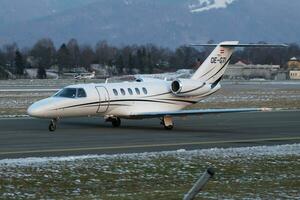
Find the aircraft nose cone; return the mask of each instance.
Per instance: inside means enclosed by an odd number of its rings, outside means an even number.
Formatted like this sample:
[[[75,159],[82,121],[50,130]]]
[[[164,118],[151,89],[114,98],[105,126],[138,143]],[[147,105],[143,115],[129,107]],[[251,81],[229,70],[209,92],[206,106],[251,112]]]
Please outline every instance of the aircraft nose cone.
[[[39,117],[40,111],[38,110],[41,110],[36,107],[37,106],[31,105],[27,110],[28,115],[34,117]]]
[[[47,98],[36,102],[30,106],[28,107],[27,112],[29,116],[39,118],[51,118],[56,117],[56,113],[53,112],[53,103],[55,106],[55,104],[57,100],[53,100],[52,98]]]

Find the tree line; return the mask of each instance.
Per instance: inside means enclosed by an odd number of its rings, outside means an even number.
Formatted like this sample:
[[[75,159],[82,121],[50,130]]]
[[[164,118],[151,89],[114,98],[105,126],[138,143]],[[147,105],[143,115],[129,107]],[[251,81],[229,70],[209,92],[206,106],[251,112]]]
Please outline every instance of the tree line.
[[[36,42],[32,47],[19,49],[16,43],[3,45],[0,49],[0,74],[5,70],[20,77],[24,76],[25,68],[38,68],[38,78],[46,78],[46,70],[55,66],[59,74],[63,74],[64,72],[79,68],[84,68],[88,71],[91,71],[91,64],[98,64],[110,68],[115,68],[112,75],[140,73],[158,73],[168,71],[175,71],[182,68],[195,68],[199,66],[211,52],[212,48],[196,48],[189,46],[181,46],[175,49],[164,48],[153,44],[139,45],[127,45],[119,47],[109,44],[105,41],[100,41],[94,46],[86,44],[79,44],[76,39],[72,39],[56,48],[52,40],[45,38]],[[285,69],[287,61],[292,57],[300,57],[300,48],[298,44],[289,44],[288,48],[252,48],[238,49],[233,55],[231,63],[242,61],[247,64],[270,64],[279,65]]]

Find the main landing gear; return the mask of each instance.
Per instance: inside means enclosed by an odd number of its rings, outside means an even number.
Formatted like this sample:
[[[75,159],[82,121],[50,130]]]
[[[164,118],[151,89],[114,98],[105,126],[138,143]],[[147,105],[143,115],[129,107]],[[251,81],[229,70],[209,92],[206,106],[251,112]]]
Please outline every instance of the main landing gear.
[[[163,125],[166,130],[172,130],[173,128],[173,121],[171,116],[164,116],[161,120],[161,124]]]
[[[56,118],[55,118],[51,120],[49,126],[50,127],[48,127],[50,132],[54,132],[56,130],[57,124],[58,119]]]
[[[106,122],[111,122],[113,127],[120,127],[121,123],[121,119],[118,117],[110,117],[106,119]]]

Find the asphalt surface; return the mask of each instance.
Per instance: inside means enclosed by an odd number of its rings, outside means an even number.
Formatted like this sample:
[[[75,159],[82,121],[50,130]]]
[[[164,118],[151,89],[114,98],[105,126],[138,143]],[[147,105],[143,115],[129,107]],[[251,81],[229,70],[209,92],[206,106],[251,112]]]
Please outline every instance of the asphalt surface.
[[[231,114],[211,115],[181,118],[175,118],[175,127],[172,131],[164,130],[158,119],[136,120],[122,120],[122,127],[113,129],[109,123],[104,122],[102,118],[89,118],[67,119],[61,121],[58,125],[57,131],[53,133],[48,131],[49,120],[44,120],[28,118],[6,119],[0,119],[0,159],[42,156],[56,156],[75,155],[125,153],[168,150],[209,148],[220,147],[232,147],[264,145],[300,143],[300,111],[285,111],[283,112],[249,113]]]

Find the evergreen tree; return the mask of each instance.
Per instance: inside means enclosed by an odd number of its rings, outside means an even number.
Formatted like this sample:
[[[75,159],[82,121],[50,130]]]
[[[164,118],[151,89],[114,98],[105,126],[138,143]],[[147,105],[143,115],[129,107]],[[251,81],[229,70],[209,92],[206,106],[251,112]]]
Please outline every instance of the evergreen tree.
[[[144,73],[145,71],[144,61],[143,57],[143,53],[141,49],[139,48],[137,51],[137,65],[140,70],[141,73]]]
[[[150,52],[148,52],[147,59],[147,73],[150,73],[150,75],[153,71],[153,66],[152,57]]]
[[[0,48],[0,66],[5,66],[6,62],[5,56],[3,52],[2,52]]]
[[[69,68],[71,67],[71,63],[70,54],[68,49],[66,45],[64,44],[63,43],[57,53],[57,62],[59,69],[59,74],[63,74],[64,69]]]
[[[16,74],[21,75],[25,74],[24,73],[24,67],[25,69],[24,64],[25,66],[24,62],[23,57],[20,51],[18,50],[17,49],[15,56],[15,62]]]
[[[120,72],[120,74],[123,73],[124,65],[124,60],[122,56],[123,55],[119,55],[116,61],[116,66],[119,74]]]
[[[44,67],[39,67],[37,73],[37,78],[40,79],[46,79],[47,77],[46,71]]]
[[[134,62],[132,53],[129,53],[128,64],[129,72],[127,73],[132,74],[134,65]]]

